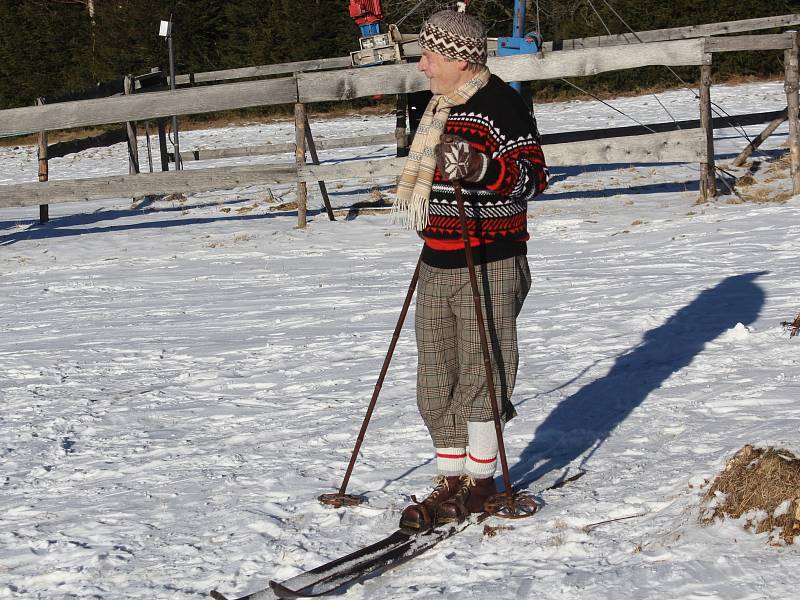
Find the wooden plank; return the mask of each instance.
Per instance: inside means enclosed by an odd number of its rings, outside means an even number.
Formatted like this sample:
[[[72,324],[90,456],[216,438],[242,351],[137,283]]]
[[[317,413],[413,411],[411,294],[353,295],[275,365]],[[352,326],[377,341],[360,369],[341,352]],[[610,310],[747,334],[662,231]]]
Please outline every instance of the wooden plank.
[[[788,119],[788,106],[782,111],[759,135],[755,137],[731,164],[735,167],[740,167],[744,165],[746,161],[757,148],[781,125]]]
[[[292,103],[296,100],[296,89],[293,77],[251,82],[224,84],[172,91],[154,92],[146,94],[88,100],[49,105],[11,109],[0,111],[0,135],[22,131],[54,130],[58,129],[142,120],[174,115],[195,114],[264,105]]]
[[[330,165],[305,165],[298,169],[298,178],[305,181],[354,179],[365,180],[396,177],[400,174],[407,158],[392,158],[361,161],[355,161]]]
[[[548,166],[554,167],[599,164],[624,164],[682,162],[699,162],[701,157],[705,155],[705,141],[700,129],[628,137],[621,139],[592,140],[565,144],[554,144],[543,147]]]
[[[789,14],[780,16],[646,31],[608,36],[595,36],[586,38],[563,40],[563,50],[569,50],[638,43],[637,36],[644,42],[665,41],[703,37],[796,25],[800,25],[800,14]],[[346,68],[351,67],[351,57],[346,56],[332,58],[257,66],[179,75],[176,78],[178,85],[236,80],[300,72]],[[403,34],[403,55],[409,57],[419,56],[421,51],[415,34]],[[489,55],[496,54],[496,40],[489,39]],[[548,52],[553,50],[553,41],[544,43],[544,50]]]
[[[643,125],[592,130],[582,130],[542,135],[543,144],[552,144],[618,137],[643,135],[696,128],[700,128],[700,119],[673,121]],[[201,161],[226,158],[294,153],[295,143],[281,143],[236,148],[204,149],[181,152],[184,161]],[[357,137],[334,138],[315,140],[317,150],[370,146],[379,144],[392,145],[397,142],[396,133]],[[712,122],[715,129],[746,126],[757,124],[768,123],[785,114],[785,110],[718,117],[714,118]]]
[[[688,131],[682,131],[627,137],[622,141],[615,139],[591,140],[580,142],[547,145],[543,147],[547,165],[553,167],[598,164],[622,164],[680,162],[698,162],[705,157],[705,138],[700,129]],[[319,166],[305,165],[298,170],[298,176],[305,181],[325,180],[389,178],[399,176],[406,159],[402,158],[362,161]]]
[[[792,33],[785,33],[783,34],[756,35],[716,38],[707,38],[705,42],[705,51],[711,53],[743,51],[777,50],[791,48],[792,42]]]
[[[491,71],[506,81],[529,81],[594,75],[599,73],[657,65],[680,66],[701,65],[703,58],[703,39],[651,43],[641,46],[633,52],[626,48],[611,47],[588,50],[583,49],[566,52],[493,58],[488,63]]]
[[[702,64],[703,40],[697,39],[654,43],[645,45],[633,52],[623,48],[603,48],[557,53],[490,58],[488,64],[491,71],[506,81],[527,81],[593,75],[604,72],[656,65],[685,66]],[[298,74],[298,91],[301,103],[349,99],[379,94],[407,93],[428,89],[428,80],[415,64],[396,64],[371,67],[367,69]]]
[[[184,161],[206,160],[237,157],[270,155],[295,152],[295,143],[282,143],[280,144],[266,144],[246,147],[211,149],[203,149],[181,152],[181,156]],[[316,150],[323,150],[368,146],[382,144],[390,145],[396,142],[395,134],[380,134],[371,136],[321,139],[315,141]]]
[[[240,68],[196,73],[176,76],[176,84],[183,85],[194,83],[205,83],[226,81],[249,78],[255,78],[300,72],[347,68],[351,67],[351,57],[340,57],[255,66]]]
[[[321,180],[390,178],[398,176],[405,162],[406,158],[350,162],[333,165],[305,165],[298,170],[296,164],[243,166],[163,172],[40,183],[29,183],[0,186],[0,208],[31,206],[47,202],[66,202],[180,193],[186,194],[254,185],[285,184],[301,181],[312,182]],[[704,139],[699,129],[630,137],[622,143],[614,139],[550,145],[544,148],[548,165],[555,167],[605,163],[620,164],[671,162],[699,162],[704,155]]]
[[[299,100],[303,103],[336,100],[349,100],[354,98],[375,95],[405,93],[424,90],[429,88],[428,78],[418,70],[416,64],[393,64],[350,70],[313,73],[301,73],[297,75]]]
[[[0,208],[31,206],[47,202],[70,202],[116,198],[128,198],[149,195],[187,194],[261,184],[293,183],[297,181],[295,164],[287,165],[269,165],[243,166],[149,173],[41,183],[28,183],[0,186]]]
[[[609,46],[695,38],[791,26],[800,25],[800,14],[789,14],[779,16],[705,24],[682,27],[642,31],[635,34],[631,33],[575,39],[563,40],[564,48],[592,48]],[[545,42],[543,48],[545,52],[553,50],[553,42]]]

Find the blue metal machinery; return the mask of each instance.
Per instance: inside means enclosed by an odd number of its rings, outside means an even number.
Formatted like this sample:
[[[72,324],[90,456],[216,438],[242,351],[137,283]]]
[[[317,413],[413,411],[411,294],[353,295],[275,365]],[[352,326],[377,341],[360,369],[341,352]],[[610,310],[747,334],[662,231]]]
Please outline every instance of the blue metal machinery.
[[[525,0],[515,0],[515,7],[513,25],[513,35],[510,37],[499,37],[497,41],[498,45],[498,56],[508,56],[524,54],[534,54],[540,51],[542,43],[542,36],[537,32],[529,32],[523,36],[523,31],[526,9],[526,4]],[[520,82],[511,82],[510,84],[517,92],[521,92],[522,87]]]

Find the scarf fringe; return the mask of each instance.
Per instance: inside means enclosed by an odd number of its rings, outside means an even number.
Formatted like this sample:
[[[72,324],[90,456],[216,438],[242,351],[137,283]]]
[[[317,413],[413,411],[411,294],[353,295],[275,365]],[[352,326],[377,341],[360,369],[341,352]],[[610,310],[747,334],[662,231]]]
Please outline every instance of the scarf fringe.
[[[401,226],[410,230],[421,231],[428,225],[429,211],[429,197],[421,195],[415,194],[408,198],[397,198],[390,209],[390,222]]]

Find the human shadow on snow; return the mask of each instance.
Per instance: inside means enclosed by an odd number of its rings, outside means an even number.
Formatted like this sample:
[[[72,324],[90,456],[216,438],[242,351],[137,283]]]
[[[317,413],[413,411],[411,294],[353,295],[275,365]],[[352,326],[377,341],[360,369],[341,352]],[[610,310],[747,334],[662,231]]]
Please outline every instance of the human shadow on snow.
[[[518,462],[510,469],[511,482],[523,489],[550,472],[565,469],[556,480],[562,480],[573,474],[566,468],[576,459],[583,457],[578,467],[582,468],[621,422],[672,375],[688,365],[703,351],[705,345],[739,323],[748,325],[756,320],[765,302],[765,293],[754,281],[768,271],[761,271],[727,277],[714,287],[703,290],[691,303],[679,310],[662,325],[645,333],[639,344],[620,355],[606,375],[586,385],[559,403],[536,430],[533,439],[523,451]]]

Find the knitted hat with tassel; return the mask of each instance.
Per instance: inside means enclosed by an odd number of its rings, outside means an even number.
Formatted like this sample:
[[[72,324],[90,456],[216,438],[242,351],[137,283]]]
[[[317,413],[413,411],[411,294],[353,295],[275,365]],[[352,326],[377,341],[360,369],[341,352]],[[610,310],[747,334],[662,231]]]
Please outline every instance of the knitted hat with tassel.
[[[482,65],[486,63],[487,57],[487,41],[484,27],[476,18],[465,13],[466,3],[458,2],[458,10],[445,10],[439,11],[430,16],[423,25],[419,37],[419,43],[422,48],[449,58]]]

